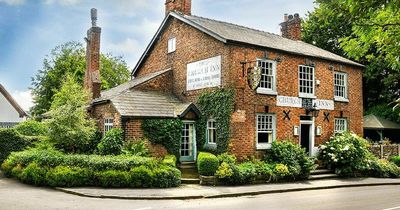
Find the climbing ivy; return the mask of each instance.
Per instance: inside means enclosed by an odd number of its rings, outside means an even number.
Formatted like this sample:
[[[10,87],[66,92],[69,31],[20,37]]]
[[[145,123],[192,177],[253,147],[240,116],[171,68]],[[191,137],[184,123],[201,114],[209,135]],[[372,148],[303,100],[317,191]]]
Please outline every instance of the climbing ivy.
[[[178,119],[145,119],[142,123],[142,128],[144,132],[145,137],[149,139],[149,141],[155,144],[160,144],[164,146],[170,154],[174,154],[177,157],[179,157],[180,141],[181,141],[182,133],[183,122]]]
[[[229,142],[230,132],[230,126],[231,116],[233,112],[234,108],[234,90],[221,88],[216,90],[203,92],[198,98],[197,105],[201,113],[200,119],[198,120],[197,125],[196,133],[197,137],[197,147],[201,149],[201,150],[205,150],[219,154],[227,151]],[[213,148],[206,144],[206,139],[207,120],[212,118],[216,121],[216,125],[217,139],[216,138],[217,147]]]

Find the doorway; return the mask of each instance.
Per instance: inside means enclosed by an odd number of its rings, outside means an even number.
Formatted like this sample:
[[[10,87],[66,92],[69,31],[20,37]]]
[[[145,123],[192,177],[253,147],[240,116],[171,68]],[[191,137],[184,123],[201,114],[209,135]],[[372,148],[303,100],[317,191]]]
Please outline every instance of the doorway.
[[[314,129],[313,120],[309,120],[305,121],[301,121],[300,124],[300,144],[303,149],[304,147],[306,151],[310,156],[313,155],[314,141]]]
[[[195,126],[194,122],[188,121],[184,121],[183,124],[182,134],[180,152],[180,162],[193,162],[195,161],[196,151],[195,127]]]

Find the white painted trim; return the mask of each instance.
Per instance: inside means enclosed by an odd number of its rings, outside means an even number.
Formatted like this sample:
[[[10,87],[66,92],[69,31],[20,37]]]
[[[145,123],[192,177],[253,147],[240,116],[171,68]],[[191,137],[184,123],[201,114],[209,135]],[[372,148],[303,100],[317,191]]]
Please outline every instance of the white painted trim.
[[[312,156],[316,154],[318,149],[318,147],[315,147],[315,119],[313,116],[312,120],[301,120],[300,122],[299,143],[300,147],[301,145],[301,126],[302,124],[306,125],[310,125],[310,129],[309,134],[310,132],[309,143],[309,152],[310,156]]]
[[[272,131],[272,142],[276,140],[276,131],[277,133],[276,126],[277,128],[276,122],[277,122],[276,118],[276,114],[272,113],[256,113],[255,118],[255,131],[256,149],[259,150],[266,149],[270,149],[271,147],[271,143],[258,143],[258,115],[271,115],[272,117],[272,122],[273,126]]]

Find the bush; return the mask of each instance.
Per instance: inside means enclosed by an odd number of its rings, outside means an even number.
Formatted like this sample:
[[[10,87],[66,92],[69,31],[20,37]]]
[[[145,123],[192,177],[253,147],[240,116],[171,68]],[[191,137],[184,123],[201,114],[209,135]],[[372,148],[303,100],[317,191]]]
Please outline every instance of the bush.
[[[217,156],[217,157],[220,164],[222,164],[222,162],[225,162],[229,164],[235,164],[236,162],[236,157],[233,155],[231,155],[227,153],[223,153]]]
[[[315,159],[311,157],[306,153],[304,149],[300,147],[300,145],[293,143],[289,141],[274,141],[270,150],[267,151],[267,162],[276,163],[281,163],[287,166],[289,171],[289,175],[294,179],[303,179],[308,177],[310,173],[315,167]]]
[[[169,166],[173,167],[177,167],[176,166],[177,159],[175,155],[166,155],[163,160],[162,163]]]
[[[29,184],[39,185],[45,185],[46,183],[46,178],[47,168],[43,167],[40,167],[37,163],[33,162],[34,163],[30,163],[27,167],[23,169],[19,175],[17,175],[22,181]],[[14,175],[15,175],[20,172],[13,171]]]
[[[380,159],[382,160],[376,160],[371,162],[370,175],[375,177],[388,178],[396,178],[400,176],[400,168],[396,165],[393,163],[386,160]]]
[[[290,172],[288,167],[284,164],[278,163],[280,164],[276,164],[273,171],[275,175],[276,179],[276,180],[283,179],[292,174],[290,173],[292,172]]]
[[[338,134],[333,137],[329,141],[324,144],[320,145],[320,153],[319,158],[325,166],[331,169],[335,170],[336,173],[342,176],[355,176],[359,175],[364,171],[368,171],[370,167],[370,163],[376,160],[372,153],[368,150],[368,142],[364,139],[354,134],[348,132],[344,132],[346,133]]]
[[[101,141],[98,145],[98,150],[99,154],[104,155],[117,155],[121,154],[123,145],[124,144],[123,137],[123,133],[122,129],[118,128],[113,128],[107,132]]]
[[[394,163],[395,164],[400,167],[400,156],[394,156],[390,158],[390,161]]]
[[[142,156],[146,157],[150,156],[150,153],[148,148],[147,147],[145,140],[141,140],[137,141],[128,141],[123,145],[123,149],[122,150],[124,154],[131,155]]]
[[[87,169],[76,167],[58,166],[56,167],[51,169],[46,175],[46,179],[47,183],[49,186],[58,187],[71,187],[86,186],[91,185],[92,181],[92,179],[91,172]]]
[[[199,174],[205,176],[214,176],[215,173],[218,168],[219,164],[218,158],[214,155],[210,153],[202,152],[200,152],[198,156],[197,165]]]
[[[47,128],[44,123],[39,122],[34,120],[28,120],[24,121],[15,126],[15,130],[21,134],[23,135],[30,136],[42,136],[46,134],[48,129]]]
[[[111,170],[107,171],[97,172],[95,176],[96,176],[96,180],[98,180],[99,185],[103,187],[123,187],[130,186],[131,177],[129,172],[125,171],[122,171]]]
[[[31,145],[31,142],[25,137],[20,134],[14,129],[0,129],[0,164],[5,159],[6,159],[8,155],[12,152],[16,151],[20,151],[27,147],[27,146]]]

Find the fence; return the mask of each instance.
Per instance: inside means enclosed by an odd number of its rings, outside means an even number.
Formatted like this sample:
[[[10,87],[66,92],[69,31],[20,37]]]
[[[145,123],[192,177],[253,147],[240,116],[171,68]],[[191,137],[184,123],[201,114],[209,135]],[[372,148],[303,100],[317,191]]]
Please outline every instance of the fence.
[[[383,158],[387,159],[392,156],[396,156],[400,155],[400,144],[391,144],[389,145],[371,145],[370,150],[373,154],[379,158]]]

